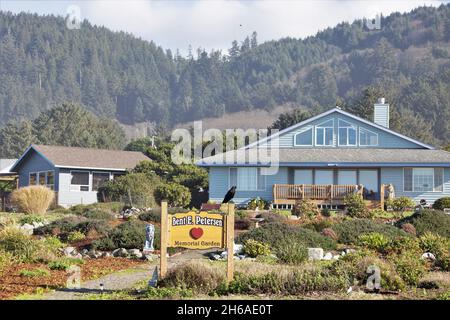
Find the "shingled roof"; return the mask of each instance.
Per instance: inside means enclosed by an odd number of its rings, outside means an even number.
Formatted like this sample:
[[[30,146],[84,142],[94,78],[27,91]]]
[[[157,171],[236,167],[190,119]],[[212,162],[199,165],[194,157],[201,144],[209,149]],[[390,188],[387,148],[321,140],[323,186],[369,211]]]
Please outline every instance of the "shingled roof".
[[[43,145],[36,145],[32,144],[24,154],[15,164],[11,170],[15,170],[22,160],[31,149],[43,156],[50,162],[57,167],[97,169],[122,170],[133,169],[139,162],[150,159],[140,152],[115,150],[96,149],[76,147],[53,146]]]

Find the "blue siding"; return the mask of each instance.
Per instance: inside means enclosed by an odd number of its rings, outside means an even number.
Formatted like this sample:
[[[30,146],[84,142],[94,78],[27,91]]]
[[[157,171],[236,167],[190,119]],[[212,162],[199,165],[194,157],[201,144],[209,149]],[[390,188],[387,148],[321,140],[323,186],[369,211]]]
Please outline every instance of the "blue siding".
[[[30,150],[26,156],[22,160],[21,164],[17,169],[19,176],[19,187],[24,187],[29,185],[29,172],[47,171],[54,170],[55,172],[54,176],[55,182],[55,191],[59,190],[58,189],[58,170],[50,163],[43,157],[34,150]]]
[[[342,114],[336,113],[332,113],[298,128],[283,134],[279,137],[279,144],[281,148],[313,148],[309,147],[294,146],[294,140],[295,134],[303,130],[307,127],[313,126],[313,143],[315,138],[314,126],[331,119],[334,119],[334,148],[407,148],[423,148],[423,147],[412,142],[387,132],[371,126],[362,122]],[[359,146],[359,134],[357,134],[357,138],[358,142],[357,146],[338,146],[337,140],[338,124],[338,119],[344,120],[360,127],[371,131],[378,134],[378,146],[369,147],[367,146]],[[319,146],[312,146],[315,148],[330,148],[330,146],[323,147]]]
[[[381,168],[381,184],[394,184],[395,194],[396,197],[402,196],[406,196],[411,198],[418,203],[422,199],[426,199],[428,203],[432,203],[436,200],[442,197],[446,196],[450,196],[450,168],[444,168],[444,179],[443,192],[407,192],[403,191],[403,168]]]

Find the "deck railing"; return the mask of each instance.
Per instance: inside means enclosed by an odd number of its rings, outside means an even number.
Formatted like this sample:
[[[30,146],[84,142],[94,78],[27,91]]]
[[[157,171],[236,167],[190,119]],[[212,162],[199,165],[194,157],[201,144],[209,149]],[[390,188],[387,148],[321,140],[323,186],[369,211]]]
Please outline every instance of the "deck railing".
[[[362,195],[362,186],[357,187],[356,185],[320,185],[298,184],[273,184],[273,194],[274,200],[281,200],[279,199],[288,200],[304,199],[321,200],[340,200],[344,199],[346,195],[353,193],[357,193]]]

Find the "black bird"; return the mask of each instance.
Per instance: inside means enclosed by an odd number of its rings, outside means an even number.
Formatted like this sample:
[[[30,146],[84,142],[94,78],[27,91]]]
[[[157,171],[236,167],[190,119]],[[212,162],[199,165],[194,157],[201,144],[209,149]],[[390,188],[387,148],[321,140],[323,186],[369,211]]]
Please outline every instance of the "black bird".
[[[233,199],[234,196],[236,191],[236,186],[232,186],[228,191],[225,196],[222,202],[223,203],[227,203],[232,199]]]

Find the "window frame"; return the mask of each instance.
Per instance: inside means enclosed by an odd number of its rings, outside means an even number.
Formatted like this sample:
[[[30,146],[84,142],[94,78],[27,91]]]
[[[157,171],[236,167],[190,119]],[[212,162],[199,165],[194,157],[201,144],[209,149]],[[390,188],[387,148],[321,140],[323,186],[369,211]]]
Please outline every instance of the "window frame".
[[[345,146],[356,147],[358,144],[358,126],[353,124],[352,123],[345,120],[339,119],[338,120],[338,131],[337,140],[338,146]],[[342,129],[346,129],[346,142],[345,144],[341,144],[340,141],[340,137],[341,133],[340,130]],[[349,141],[349,129],[350,129],[354,130],[355,136],[355,142],[354,144],[350,144]],[[341,126],[341,122],[344,122],[348,124],[348,126]]]
[[[96,191],[94,188],[95,187],[94,184],[94,175],[97,174],[102,174],[106,175],[107,173],[108,177],[108,181],[111,181],[111,172],[99,171],[92,171],[91,175],[92,183],[91,191],[93,191],[98,192],[98,188]]]
[[[298,132],[294,135],[294,146],[299,146],[304,147],[302,146],[308,147],[312,147],[314,144],[315,138],[314,133],[313,126],[309,126],[304,128],[302,128],[304,129]],[[310,130],[311,132],[311,143],[309,144],[297,144],[297,136],[306,132]]]
[[[359,128],[358,137],[359,146],[366,147],[371,147],[378,146],[379,144],[379,137],[378,133],[377,133],[366,128],[360,126]],[[361,136],[362,131],[366,131],[370,133],[375,135],[376,137],[376,144],[362,144],[361,141],[362,141]]]
[[[39,185],[37,184],[38,182],[38,177],[39,173],[37,172],[29,172],[29,176],[28,185],[30,186],[35,185]],[[31,176],[34,175],[35,177],[35,179],[34,184],[31,184]]]
[[[442,190],[436,190],[435,185],[436,169],[442,169],[439,167],[411,167],[405,168],[404,166],[403,171],[403,192],[410,193],[443,193],[443,183],[442,186]],[[431,169],[433,170],[432,179],[432,190],[424,191],[419,191],[415,189],[415,184],[414,173],[415,169]],[[412,182],[412,190],[405,190],[405,169],[412,169],[412,178],[411,176]],[[444,180],[445,170],[441,170],[442,172],[442,180],[444,183]]]
[[[237,187],[236,191],[248,192],[257,191],[266,191],[267,187],[266,180],[266,176],[261,174],[261,168],[259,167],[229,167],[228,170],[228,188],[230,188],[233,186],[231,182],[231,170],[235,169],[236,171],[236,187]],[[246,168],[256,168],[256,185],[255,183],[254,189],[249,189],[241,190],[238,185],[239,183],[239,169],[243,169]],[[258,189],[259,184],[261,183],[260,178],[263,179],[263,183],[264,187],[263,189]]]
[[[71,178],[69,188],[70,191],[89,192],[92,191],[90,182],[91,180],[91,173],[90,171],[76,170],[70,170]],[[88,184],[86,185],[84,184],[79,185],[77,184],[72,184],[72,180],[73,174],[74,172],[83,173],[87,173],[88,175]],[[88,188],[88,190],[82,190],[82,187],[86,187],[87,186]]]
[[[335,147],[335,125],[334,118],[332,119],[326,120],[316,125],[315,126],[314,134],[315,134],[314,138],[315,146],[324,147]],[[326,140],[326,129],[330,129],[331,127],[332,133],[332,143],[330,144],[325,144]],[[318,144],[318,143],[317,139],[318,135],[317,133],[318,129],[323,129],[323,144]],[[325,123],[330,122],[331,120],[332,125],[330,126],[321,126]]]

